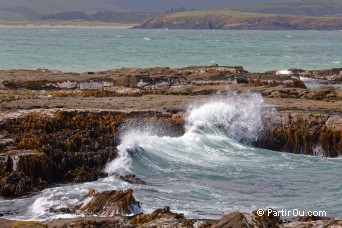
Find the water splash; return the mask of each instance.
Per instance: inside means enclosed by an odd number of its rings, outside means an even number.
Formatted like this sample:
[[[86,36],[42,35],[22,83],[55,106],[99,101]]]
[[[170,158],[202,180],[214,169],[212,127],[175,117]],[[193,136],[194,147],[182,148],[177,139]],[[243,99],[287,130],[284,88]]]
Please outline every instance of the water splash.
[[[258,139],[258,136],[263,127],[262,117],[264,109],[264,100],[260,94],[252,93],[245,96],[238,95],[235,93],[231,93],[226,97],[216,100],[211,101],[198,107],[194,106],[189,109],[187,119],[187,132],[196,131],[203,129],[202,131],[212,134],[218,134],[217,127],[224,130],[228,137],[232,138],[240,142],[250,143]]]
[[[200,105],[194,105],[189,108],[186,115],[186,132],[182,137],[174,138],[165,136],[160,137],[152,133],[152,127],[145,131],[137,130],[132,130],[123,135],[121,144],[118,147],[119,157],[107,165],[106,170],[109,174],[130,172],[130,168],[132,165],[132,154],[137,153],[144,153],[144,148],[148,148],[155,152],[159,148],[164,151],[153,156],[161,156],[161,160],[171,159],[176,162],[181,156],[184,162],[189,157],[189,164],[194,163],[193,156],[202,156],[205,160],[206,154],[196,155],[199,151],[203,151],[203,145],[212,146],[212,143],[220,144],[228,141],[234,145],[234,141],[249,144],[258,139],[258,135],[263,128],[263,124],[262,117],[264,109],[264,100],[260,94],[252,93],[243,96],[235,93],[228,93],[227,95],[218,99],[212,100]],[[181,145],[178,151],[182,151],[182,146],[187,149],[180,153],[184,155],[168,151],[168,148],[173,148],[177,145]],[[148,162],[157,169],[159,168],[154,161],[150,160]],[[189,153],[185,155],[185,151]]]

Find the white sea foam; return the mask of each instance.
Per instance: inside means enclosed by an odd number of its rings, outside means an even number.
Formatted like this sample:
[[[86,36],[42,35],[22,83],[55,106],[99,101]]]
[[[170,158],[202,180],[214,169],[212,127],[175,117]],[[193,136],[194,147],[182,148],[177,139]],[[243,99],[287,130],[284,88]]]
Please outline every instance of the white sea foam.
[[[234,142],[240,142],[249,143],[257,140],[259,133],[263,129],[262,115],[264,108],[264,102],[262,96],[254,93],[243,96],[232,93],[227,96],[209,101],[201,105],[195,105],[189,108],[186,119],[186,132],[182,137],[174,138],[165,136],[161,137],[151,133],[151,131],[131,130],[123,135],[121,144],[118,147],[119,157],[107,165],[106,171],[110,173],[128,173],[132,164],[131,153],[144,153],[144,149],[149,149],[150,153],[154,152],[153,156],[159,157],[164,160],[167,159],[170,163],[173,162],[179,163],[179,157],[182,156],[182,162],[189,164],[194,164],[198,162],[193,157],[201,157],[208,159],[220,159],[220,154],[216,154],[215,150],[210,150],[209,144],[217,143],[218,145],[229,142],[231,146],[242,146]],[[161,167],[152,160],[146,160],[145,162],[154,167],[155,171],[165,167]],[[203,153],[203,147],[207,148],[210,154],[210,158],[208,153]],[[164,150],[167,148],[175,148],[172,150]],[[187,150],[188,154],[183,153]],[[181,149],[186,147],[185,151]]]
[[[223,128],[228,136],[238,141],[250,142],[256,140],[260,131],[261,131],[263,126],[262,119],[262,114],[264,107],[264,100],[260,94],[250,94],[246,96],[240,96],[235,93],[231,93],[230,95],[221,99],[212,101],[198,107],[194,106],[190,108],[188,112],[187,123],[188,131],[194,129],[205,127],[209,129],[213,129],[213,127],[218,127]]]
[[[292,74],[292,72],[288,70],[278,70],[276,73],[276,75],[285,75]]]

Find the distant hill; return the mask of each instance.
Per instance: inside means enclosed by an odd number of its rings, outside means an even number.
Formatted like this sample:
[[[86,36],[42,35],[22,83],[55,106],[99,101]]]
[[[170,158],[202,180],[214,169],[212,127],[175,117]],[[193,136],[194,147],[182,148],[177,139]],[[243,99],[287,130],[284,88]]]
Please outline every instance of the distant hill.
[[[261,2],[266,0],[0,0],[0,20],[8,19],[13,20],[37,20],[47,16],[48,15],[71,12],[83,12],[86,14],[93,14],[97,12],[164,12],[179,8],[192,9],[198,10],[222,8],[238,4],[253,3]],[[282,0],[272,0],[275,1],[284,1]]]
[[[0,0],[0,19],[39,19],[46,15],[64,12],[77,11],[81,11],[87,13],[95,13],[99,11],[109,11],[122,12],[122,9],[114,5],[106,3],[102,0],[97,1],[91,0]]]
[[[147,20],[158,15],[158,13],[146,12],[110,12],[100,11],[93,14],[87,14],[83,12],[77,11],[70,11],[72,12],[68,12],[53,14],[48,15],[41,18],[43,20],[73,20],[96,21],[108,22],[125,23],[142,23]]]
[[[231,6],[228,8],[235,11],[250,12],[260,13],[275,14],[300,15],[313,16],[335,16],[342,15],[342,0],[286,0],[288,1],[278,2],[270,1],[266,2],[251,4],[246,4]]]
[[[193,11],[162,15],[151,19],[135,28],[157,28],[180,29],[247,29],[270,30],[342,30],[342,17],[316,17],[304,16],[282,15],[271,14],[249,13],[226,10],[211,10],[209,11]]]
[[[342,0],[0,0],[0,20],[37,20],[46,19],[69,20],[95,20],[117,22],[140,22],[156,15],[155,11],[161,13],[170,12],[176,12],[180,10],[207,10],[228,8],[234,11],[259,13],[297,15],[324,16],[342,15]],[[131,12],[141,12],[136,14]]]

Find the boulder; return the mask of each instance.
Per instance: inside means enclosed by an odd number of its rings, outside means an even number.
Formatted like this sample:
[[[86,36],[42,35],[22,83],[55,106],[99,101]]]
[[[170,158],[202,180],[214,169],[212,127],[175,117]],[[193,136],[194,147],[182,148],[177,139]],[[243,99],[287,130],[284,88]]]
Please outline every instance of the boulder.
[[[296,88],[300,88],[307,89],[307,88],[304,82],[301,80],[297,78],[293,77],[292,79],[294,87]]]
[[[183,214],[179,213],[175,213],[170,210],[170,206],[169,208],[168,206],[163,209],[159,209],[155,210],[152,214],[141,214],[134,216],[131,220],[131,224],[134,226],[145,224],[145,225],[140,227],[155,227],[158,223],[160,228],[160,221],[156,221],[163,219],[164,221],[167,220],[173,222],[174,224],[178,224],[178,222],[186,222],[186,220]],[[154,225],[151,224],[154,223]]]
[[[245,215],[240,212],[233,212],[227,215],[226,215],[222,218],[215,224],[210,227],[212,228],[233,228],[250,227],[247,222]]]
[[[247,83],[249,83],[248,79],[244,76],[242,75],[240,75],[236,77],[236,82],[240,84],[241,83],[249,84]]]
[[[140,204],[133,195],[133,189],[128,189],[124,191],[123,190],[119,190],[105,191],[100,193],[96,193],[89,196],[88,195],[84,198],[76,205],[75,210],[76,212],[88,215],[108,216],[109,217],[119,214],[123,215],[138,214],[142,213],[142,208]]]
[[[121,176],[120,175],[120,179],[126,182],[133,184],[146,184],[146,182],[142,180],[141,179],[136,177],[136,175],[132,174],[127,174],[129,175]]]

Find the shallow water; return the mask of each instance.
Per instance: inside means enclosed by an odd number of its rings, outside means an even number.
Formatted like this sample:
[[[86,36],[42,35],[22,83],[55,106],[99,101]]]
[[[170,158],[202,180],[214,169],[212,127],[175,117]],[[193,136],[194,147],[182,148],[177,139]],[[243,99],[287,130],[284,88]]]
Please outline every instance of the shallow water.
[[[332,81],[323,80],[307,78],[303,77],[300,77],[300,78],[305,84],[308,89],[311,89],[323,86],[329,86],[338,87],[342,87],[342,85],[341,83],[337,83]]]
[[[245,31],[219,30],[215,31],[207,30],[151,30],[105,29],[27,28],[0,28],[0,69],[14,69],[23,68],[28,69],[45,68],[66,71],[94,71],[125,67],[152,67],[161,66],[178,67],[196,65],[240,65],[251,71],[282,70],[295,67],[305,69],[322,69],[342,67],[342,57],[340,53],[342,49],[342,31]]]
[[[142,202],[142,206],[146,213],[169,205],[172,210],[184,213],[189,218],[219,218],[224,214],[237,210],[249,212],[257,208],[268,208],[309,211],[319,210],[326,211],[328,216],[342,217],[342,183],[340,179],[340,171],[342,167],[342,160],[284,153],[249,147],[248,143],[256,139],[263,128],[262,115],[266,112],[274,111],[265,107],[262,97],[257,94],[251,94],[246,97],[240,97],[234,94],[213,100],[198,106],[189,107],[186,123],[186,133],[180,137],[160,137],[154,134],[153,126],[147,131],[128,130],[122,134],[122,141],[118,148],[120,153],[120,157],[107,165],[106,169],[111,175],[95,182],[63,186],[47,189],[33,197],[24,199],[5,201],[0,201],[0,212],[5,213],[12,211],[13,215],[7,215],[8,218],[42,220],[60,217],[72,217],[76,215],[57,214],[48,212],[50,207],[56,208],[67,207],[74,204],[86,193],[88,188],[94,188],[98,191],[110,189],[122,189],[133,188],[137,199]],[[133,185],[119,180],[119,175],[130,173],[134,173],[140,178],[146,181],[148,185]]]

